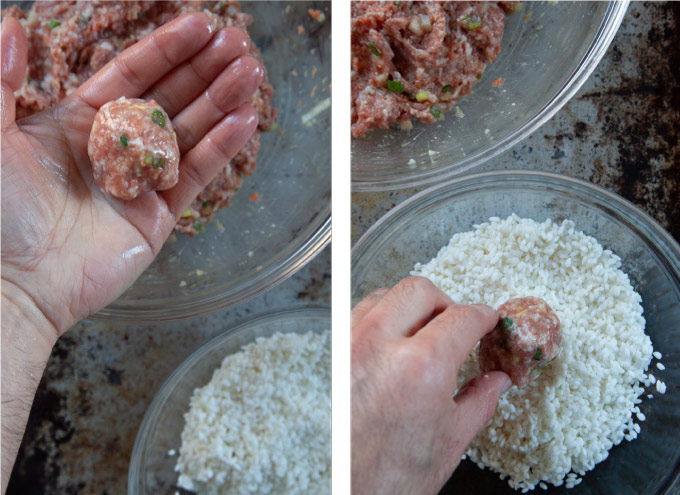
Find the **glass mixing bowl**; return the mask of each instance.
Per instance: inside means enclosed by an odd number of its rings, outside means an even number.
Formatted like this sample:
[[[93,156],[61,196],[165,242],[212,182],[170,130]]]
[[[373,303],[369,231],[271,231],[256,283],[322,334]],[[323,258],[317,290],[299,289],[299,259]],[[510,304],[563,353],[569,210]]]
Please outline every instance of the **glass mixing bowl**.
[[[180,234],[166,244],[155,261],[129,290],[109,306],[96,314],[93,318],[145,322],[167,321],[191,317],[235,305],[267,290],[294,273],[323,249],[330,240],[331,161],[330,105],[331,23],[330,2],[242,2],[242,10],[255,16],[249,31],[253,42],[260,48],[270,80],[275,90],[273,104],[279,111],[278,130],[262,133],[262,143],[253,175],[245,178],[241,189],[229,207],[221,211],[206,229],[193,238]],[[319,24],[306,11],[310,8],[322,9],[327,19]],[[297,25],[305,26],[305,34],[299,35],[297,31]],[[259,201],[250,201],[251,193],[259,194]]]
[[[168,379],[158,392],[146,413],[137,435],[131,458],[128,479],[128,495],[173,495],[176,490],[177,474],[174,470],[178,455],[168,455],[172,448],[178,453],[181,443],[181,433],[184,426],[184,415],[188,410],[191,397],[195,388],[203,386],[209,382],[215,370],[226,356],[237,352],[245,345],[260,337],[268,337],[276,333],[305,333],[312,331],[320,333],[331,328],[330,311],[326,309],[304,309],[278,313],[258,318],[228,331],[205,344],[184,361]]]
[[[458,104],[463,116],[459,119],[454,111],[446,112],[444,120],[431,124],[414,123],[413,130],[403,131],[394,129],[370,131],[365,138],[352,139],[352,188],[357,191],[375,191],[414,187],[441,181],[471,169],[514,145],[548,120],[573,96],[592,72],[605,53],[625,14],[628,2],[541,1],[526,3],[522,12],[507,17],[500,55],[496,61],[488,66],[482,78]],[[502,85],[494,88],[493,81],[502,77]]]
[[[644,401],[639,407],[647,417],[639,437],[632,442],[624,442],[610,451],[609,457],[584,476],[581,484],[572,489],[550,487],[547,491],[537,488],[536,493],[580,495],[612,494],[621,495],[655,495],[680,493],[680,316],[680,245],[648,215],[619,196],[585,182],[548,173],[501,171],[474,175],[444,183],[413,196],[386,214],[363,235],[352,250],[352,298],[355,303],[374,289],[392,285],[409,274],[416,262],[428,262],[448,242],[454,233],[466,231],[494,216],[505,218],[513,213],[536,221],[569,219],[575,221],[576,228],[597,239],[605,247],[621,257],[623,271],[627,273],[636,291],[641,295],[646,321],[646,332],[651,338],[655,349],[662,353],[666,370],[654,372],[669,386],[664,396],[651,387],[654,399]],[[498,475],[488,470],[482,470],[469,461],[464,461],[441,493],[490,494],[517,494]]]

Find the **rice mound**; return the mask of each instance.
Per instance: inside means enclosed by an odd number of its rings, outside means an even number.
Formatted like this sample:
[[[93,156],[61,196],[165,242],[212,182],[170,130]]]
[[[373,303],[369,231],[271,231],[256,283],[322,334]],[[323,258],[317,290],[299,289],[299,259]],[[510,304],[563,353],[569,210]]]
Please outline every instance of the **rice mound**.
[[[304,334],[287,333],[259,339],[243,347],[242,351],[227,356],[208,384],[194,391],[185,420],[179,457],[175,469],[179,474],[178,486],[204,495],[289,494],[330,494],[330,402],[331,375],[330,358],[330,330],[319,334],[311,332]]]
[[[465,454],[479,466],[492,469],[513,488],[526,492],[539,485],[547,489],[546,482],[571,488],[581,482],[581,476],[607,457],[609,449],[623,441],[636,439],[641,427],[634,423],[632,415],[639,412],[640,397],[651,378],[645,373],[651,361],[653,350],[650,338],[646,335],[640,297],[634,290],[627,275],[620,270],[620,258],[602,247],[597,240],[576,230],[573,222],[566,220],[559,224],[548,220],[542,223],[512,215],[504,220],[495,217],[467,232],[458,234],[428,263],[415,265],[413,275],[426,276],[458,303],[485,303],[495,308],[512,297],[540,296],[554,309],[561,321],[563,336],[561,352],[539,379],[522,388],[513,387],[501,398],[491,423],[470,444]],[[480,373],[476,349],[460,369],[458,386]]]

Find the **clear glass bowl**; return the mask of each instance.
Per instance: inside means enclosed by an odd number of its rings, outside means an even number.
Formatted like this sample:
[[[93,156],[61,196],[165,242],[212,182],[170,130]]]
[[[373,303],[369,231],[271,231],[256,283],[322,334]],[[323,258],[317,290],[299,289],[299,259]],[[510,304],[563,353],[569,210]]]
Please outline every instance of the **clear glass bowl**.
[[[381,191],[432,184],[469,170],[509,148],[534,131],[554,115],[577,91],[592,72],[605,53],[625,14],[628,2],[541,1],[525,3],[523,12],[507,17],[500,55],[494,63],[489,64],[483,77],[473,88],[473,92],[462,99],[458,105],[464,116],[458,119],[453,111],[446,113],[444,120],[431,124],[414,123],[413,130],[373,130],[362,139],[352,139],[352,186],[354,191]],[[492,82],[502,77],[502,86],[494,87]],[[416,161],[416,165],[409,165],[410,158]]]
[[[618,196],[586,182],[549,173],[501,171],[474,175],[448,182],[421,192],[396,207],[372,226],[355,245],[352,252],[352,298],[355,303],[374,289],[392,285],[409,274],[415,263],[430,261],[455,233],[466,231],[493,216],[504,218],[513,213],[539,221],[572,219],[579,230],[598,239],[601,244],[621,257],[623,270],[628,274],[635,289],[642,297],[647,333],[651,338],[655,349],[662,353],[666,371],[654,373],[669,385],[666,394],[660,396],[652,386],[653,400],[644,400],[640,407],[647,418],[637,439],[612,448],[608,458],[585,475],[581,484],[570,490],[563,488],[537,489],[536,493],[580,495],[612,494],[621,495],[680,494],[680,358],[680,245],[647,214]],[[481,470],[469,461],[464,461],[441,493],[490,494],[517,494],[498,475],[488,470]]]
[[[264,292],[294,273],[323,249],[330,240],[331,157],[330,109],[323,111],[309,124],[303,123],[303,116],[330,96],[330,2],[242,2],[242,10],[254,15],[254,22],[249,30],[252,40],[261,50],[269,76],[275,90],[273,105],[279,109],[279,130],[263,133],[257,166],[252,176],[246,178],[231,206],[221,211],[205,231],[192,238],[177,233],[175,241],[167,242],[158,257],[134,285],[117,300],[96,314],[93,318],[145,322],[167,321],[191,317],[232,306]],[[308,15],[307,8],[323,9],[327,18],[324,23],[317,23]],[[297,33],[298,24],[307,27],[303,36]],[[259,193],[259,201],[249,200],[252,193]]]
[[[175,494],[178,475],[174,470],[178,455],[168,455],[171,448],[178,452],[181,444],[181,433],[184,426],[184,415],[188,410],[191,397],[195,388],[203,386],[209,382],[215,369],[219,367],[226,356],[237,352],[245,345],[260,337],[268,337],[276,333],[294,333],[322,332],[331,328],[330,311],[326,309],[303,309],[273,314],[256,319],[227,331],[204,345],[183,362],[159,390],[146,413],[138,432],[131,457],[128,478],[128,495],[142,495]]]

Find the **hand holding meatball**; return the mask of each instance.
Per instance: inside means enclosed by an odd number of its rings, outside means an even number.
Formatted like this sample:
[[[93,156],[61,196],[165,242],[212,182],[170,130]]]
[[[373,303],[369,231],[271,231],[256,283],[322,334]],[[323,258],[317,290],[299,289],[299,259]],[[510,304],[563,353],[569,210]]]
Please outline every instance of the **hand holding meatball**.
[[[520,387],[527,385],[547,367],[547,363],[556,357],[559,352],[561,344],[561,332],[559,318],[545,301],[536,297],[513,298],[500,306],[498,310],[500,319],[494,330],[482,338],[479,350],[479,360],[482,371],[503,371],[509,375],[513,383]]]

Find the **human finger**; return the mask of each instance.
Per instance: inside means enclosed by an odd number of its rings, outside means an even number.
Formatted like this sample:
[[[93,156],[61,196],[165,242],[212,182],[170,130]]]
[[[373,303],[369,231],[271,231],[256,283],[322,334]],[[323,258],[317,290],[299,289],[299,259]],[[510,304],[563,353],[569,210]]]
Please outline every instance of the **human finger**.
[[[172,121],[177,134],[179,149],[183,153],[193,148],[213,126],[234,109],[246,102],[262,81],[264,73],[260,63],[252,57],[244,56],[236,59],[215,79],[206,91],[178,114]]]
[[[456,405],[455,418],[452,418],[456,432],[464,437],[460,440],[467,446],[482,428],[490,421],[494,414],[500,396],[511,387],[512,383],[508,375],[500,371],[494,371],[485,373],[474,378],[464,385],[454,398]]]
[[[229,114],[210,130],[197,145],[185,154],[180,162],[178,183],[173,188],[160,192],[174,216],[177,220],[194,199],[208,184],[228,163],[248,141],[257,127],[258,117],[256,112],[250,105],[243,105]]]
[[[105,103],[123,96],[130,98],[139,96],[174,68],[200,51],[210,39],[214,30],[209,17],[202,13],[189,13],[181,16],[155,30],[150,34],[125,50],[111,61],[77,90],[74,94],[96,110]]]
[[[236,28],[226,28],[217,32],[210,41],[198,54],[175,69],[149,89],[144,96],[147,99],[153,99],[159,103],[172,118],[193,101],[204,91],[208,88],[211,83],[233,60],[248,53],[250,46],[249,36],[243,30]]]
[[[459,368],[477,343],[483,336],[494,328],[498,321],[498,313],[491,307],[484,305],[450,305],[425,326],[415,337],[416,341],[430,349],[443,362],[448,363],[453,371],[451,375],[453,380]]]
[[[402,280],[386,293],[382,298],[364,317],[361,322],[361,328],[369,328],[374,332],[378,332],[387,337],[409,337],[416,333],[431,319],[453,302],[449,297],[429,280],[423,277],[413,276]]]
[[[365,297],[355,305],[351,312],[351,326],[352,328],[376,305],[389,290],[389,288],[380,288],[375,290]]]
[[[2,130],[4,130],[15,121],[15,104],[14,91],[20,88],[24,80],[27,61],[27,41],[23,28],[17,19],[8,16],[3,19],[1,27],[0,53],[1,63],[1,80],[2,88],[0,110],[1,110]]]

